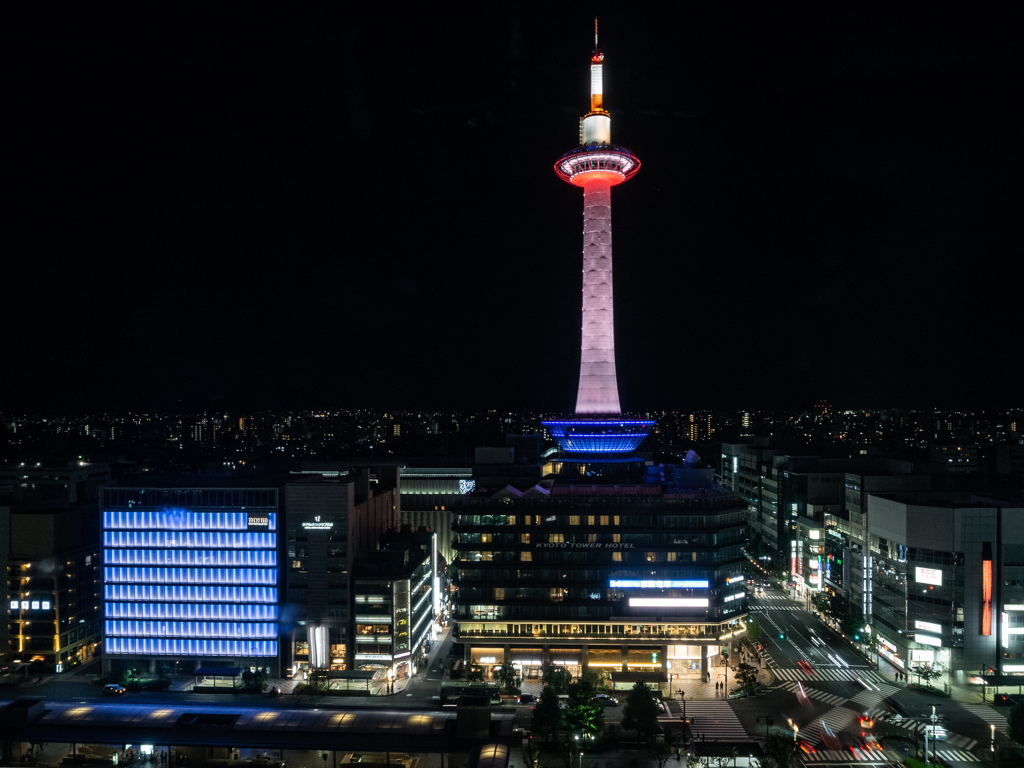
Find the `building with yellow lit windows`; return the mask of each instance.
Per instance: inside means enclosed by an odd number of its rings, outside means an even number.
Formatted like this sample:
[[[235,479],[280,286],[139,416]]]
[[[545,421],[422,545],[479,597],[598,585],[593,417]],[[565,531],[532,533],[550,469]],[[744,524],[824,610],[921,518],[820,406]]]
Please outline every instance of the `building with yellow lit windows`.
[[[60,501],[27,503],[10,507],[8,548],[6,567],[6,614],[8,654],[11,662],[25,664],[34,672],[49,673],[65,671],[98,655],[102,638],[101,559],[95,516],[87,510]]]

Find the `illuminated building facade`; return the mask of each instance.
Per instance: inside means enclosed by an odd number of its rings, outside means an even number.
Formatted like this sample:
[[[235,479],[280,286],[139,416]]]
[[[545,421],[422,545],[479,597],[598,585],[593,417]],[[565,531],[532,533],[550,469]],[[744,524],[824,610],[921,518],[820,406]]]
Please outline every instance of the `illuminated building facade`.
[[[973,673],[990,667],[996,674],[1024,676],[1024,501],[966,493],[939,491],[872,495],[867,497],[869,549],[866,559],[869,582],[870,607],[868,640],[878,654],[911,675],[915,667],[931,667],[940,673],[939,682],[956,670]]]
[[[563,665],[576,675],[589,668],[610,672],[615,686],[629,688],[638,678],[665,687],[669,674],[694,677],[712,675],[731,645],[745,635],[746,598],[742,546],[746,533],[744,503],[711,482],[711,471],[659,465],[657,473],[629,482],[601,485],[570,484],[556,481],[547,492],[536,488],[517,497],[474,494],[463,501],[455,524],[457,559],[457,633],[468,662],[490,669],[507,661],[521,667],[528,677],[550,664]]]
[[[401,679],[416,674],[435,635],[436,621],[440,609],[437,576],[437,537],[434,532],[418,531],[391,532],[384,537],[381,549],[360,559],[355,569],[354,586],[354,659],[357,666],[386,668],[393,679]]]
[[[102,489],[101,502],[103,561],[104,635],[103,663],[105,671],[130,667],[189,672],[204,665],[220,666],[263,667],[273,675],[279,673],[279,505],[277,488],[148,488],[115,486]]]
[[[558,177],[584,190],[583,286],[581,363],[575,419],[550,420],[543,422],[563,451],[573,454],[606,455],[628,455],[638,447],[653,425],[651,421],[625,419],[621,417],[615,361],[611,211],[611,187],[628,180],[639,170],[640,161],[632,152],[611,142],[611,118],[603,102],[603,53],[597,44],[597,30],[595,21],[595,49],[591,58],[591,91],[590,110],[580,121],[580,145],[558,159],[554,167]]]
[[[351,627],[352,579],[353,569],[360,558],[372,555],[378,548],[386,531],[399,529],[398,467],[333,467],[319,465],[304,465],[304,475],[284,485],[285,507],[287,511],[285,584],[288,604],[292,613],[289,635],[284,638],[284,667],[294,675],[302,677],[311,669],[334,671],[352,670],[361,666],[359,659],[352,660],[357,651]]]
[[[91,659],[98,653],[102,634],[102,616],[100,590],[100,550],[95,524],[95,506],[85,510],[61,501],[18,504],[0,510],[0,523],[6,523],[0,531],[0,563],[5,562],[6,591],[4,607],[7,645],[10,660],[29,665],[36,672],[61,673]]]

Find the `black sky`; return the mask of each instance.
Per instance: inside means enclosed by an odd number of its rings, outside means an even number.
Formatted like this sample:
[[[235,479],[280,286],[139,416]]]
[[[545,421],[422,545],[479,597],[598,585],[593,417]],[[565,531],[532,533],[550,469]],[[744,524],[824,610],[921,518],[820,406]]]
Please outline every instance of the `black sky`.
[[[556,157],[573,146],[588,99],[592,15],[600,15],[613,139],[640,155],[642,171],[613,193],[618,367],[624,409],[780,408],[825,399],[844,407],[1020,405],[1020,243],[1020,44],[1011,19],[972,3],[904,8],[767,4],[686,6],[668,16],[601,2],[558,12],[477,6],[470,14],[438,6],[405,15],[393,4],[361,15],[239,5],[231,10],[119,9],[93,4],[50,5],[35,18],[9,18],[6,244],[2,280],[6,319],[0,409],[154,408],[211,401],[247,407],[511,408],[572,410],[578,369],[582,195],[551,171]]]

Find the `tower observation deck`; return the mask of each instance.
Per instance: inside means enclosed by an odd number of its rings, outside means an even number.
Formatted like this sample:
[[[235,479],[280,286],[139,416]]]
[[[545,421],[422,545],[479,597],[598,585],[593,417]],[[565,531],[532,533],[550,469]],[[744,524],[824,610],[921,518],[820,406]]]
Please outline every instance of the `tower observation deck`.
[[[615,365],[612,266],[611,187],[629,179],[639,170],[640,161],[631,151],[611,143],[611,119],[603,100],[603,53],[598,45],[595,21],[595,49],[591,59],[591,109],[581,120],[579,146],[563,155],[554,165],[555,173],[565,181],[584,189],[583,287],[581,365],[575,418],[544,421],[563,451],[572,454],[622,454],[634,451],[650,430],[654,421],[625,419],[621,414]]]

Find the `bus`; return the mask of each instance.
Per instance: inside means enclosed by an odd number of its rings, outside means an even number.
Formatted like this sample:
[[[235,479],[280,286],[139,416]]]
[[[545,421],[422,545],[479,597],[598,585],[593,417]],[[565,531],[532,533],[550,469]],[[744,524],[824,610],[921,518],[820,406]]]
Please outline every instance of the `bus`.
[[[499,687],[497,683],[477,682],[448,681],[442,682],[440,697],[442,706],[454,706],[458,703],[458,699],[465,696],[478,697],[486,697],[491,704],[500,704]]]

